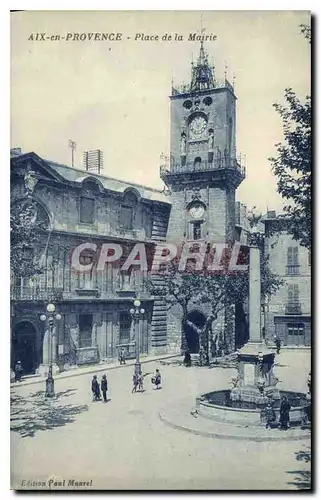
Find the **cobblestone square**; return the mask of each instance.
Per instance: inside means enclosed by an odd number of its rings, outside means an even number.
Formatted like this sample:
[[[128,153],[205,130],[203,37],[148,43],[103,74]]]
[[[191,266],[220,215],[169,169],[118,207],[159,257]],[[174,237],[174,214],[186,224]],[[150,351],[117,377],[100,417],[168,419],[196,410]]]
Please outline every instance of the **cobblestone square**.
[[[191,410],[195,407],[195,396],[213,389],[228,388],[231,377],[236,374],[233,368],[214,368],[186,367],[152,362],[143,364],[143,372],[146,376],[144,393],[131,394],[132,367],[126,366],[106,371],[109,386],[108,403],[92,402],[91,391],[91,374],[86,373],[72,378],[56,379],[55,386],[57,397],[53,402],[44,400],[44,382],[12,388],[11,419],[11,476],[12,488],[27,488],[27,481],[46,482],[51,479],[67,488],[69,481],[93,481],[89,489],[126,489],[263,490],[288,490],[309,487],[310,468],[309,457],[310,439],[258,442],[242,440],[215,439],[192,434],[168,427],[159,418],[159,413],[180,404]],[[276,359],[276,372],[283,388],[306,392],[306,379],[310,366],[310,349],[284,349]],[[162,372],[162,390],[155,391],[149,380],[158,366]],[[210,422],[204,418],[204,427]]]

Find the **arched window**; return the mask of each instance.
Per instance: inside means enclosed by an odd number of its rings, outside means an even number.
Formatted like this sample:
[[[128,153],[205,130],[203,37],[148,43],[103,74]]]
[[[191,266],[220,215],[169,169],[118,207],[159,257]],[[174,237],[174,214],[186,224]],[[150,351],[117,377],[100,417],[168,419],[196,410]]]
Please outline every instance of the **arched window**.
[[[134,229],[134,224],[135,214],[137,206],[138,200],[138,196],[134,190],[129,189],[124,192],[123,201],[120,208],[120,225],[123,229],[130,230]]]

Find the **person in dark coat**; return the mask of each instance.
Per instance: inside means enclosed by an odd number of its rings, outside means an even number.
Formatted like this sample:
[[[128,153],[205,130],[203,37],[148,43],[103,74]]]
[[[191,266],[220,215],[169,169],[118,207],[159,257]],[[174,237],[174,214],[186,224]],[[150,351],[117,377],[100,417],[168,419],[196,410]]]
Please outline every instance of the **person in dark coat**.
[[[21,379],[23,370],[22,366],[21,361],[17,361],[17,362],[15,366],[15,379],[16,383],[18,380],[20,383]]]
[[[152,381],[155,385],[157,390],[158,388],[159,390],[159,388],[161,384],[161,375],[159,369],[156,369],[155,375],[152,377]]]
[[[92,381],[92,387],[91,385],[93,396],[93,401],[96,401],[101,400],[101,397],[99,384],[96,375],[94,375]]]
[[[187,350],[186,349],[183,363],[185,366],[186,367],[190,367],[191,365],[191,356],[189,350]]]
[[[119,358],[120,365],[125,364],[126,364],[125,361],[125,349],[122,347],[120,351]]]
[[[103,402],[107,402],[107,393],[108,387],[106,375],[105,374],[102,376],[101,385],[101,389],[103,396]]]
[[[290,419],[289,414],[291,407],[291,406],[289,402],[286,397],[283,396],[281,400],[280,409],[280,418],[279,422],[280,424],[280,429],[285,430],[287,430],[289,426],[289,421]]]
[[[281,341],[278,335],[275,335],[274,340],[275,340],[275,344],[277,352],[278,355],[280,352],[281,345]]]
[[[137,389],[139,381],[139,375],[135,372],[134,371],[133,378],[133,386],[132,393],[137,392]]]

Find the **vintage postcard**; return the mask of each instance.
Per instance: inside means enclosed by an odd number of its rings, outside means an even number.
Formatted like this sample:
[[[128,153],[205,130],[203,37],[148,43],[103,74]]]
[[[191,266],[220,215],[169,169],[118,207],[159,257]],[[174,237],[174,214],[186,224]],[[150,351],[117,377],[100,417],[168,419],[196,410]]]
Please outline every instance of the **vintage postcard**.
[[[10,152],[11,234],[11,488],[15,490],[221,490],[244,491],[311,489],[311,128],[311,14],[306,11],[62,11],[11,11],[11,148]]]

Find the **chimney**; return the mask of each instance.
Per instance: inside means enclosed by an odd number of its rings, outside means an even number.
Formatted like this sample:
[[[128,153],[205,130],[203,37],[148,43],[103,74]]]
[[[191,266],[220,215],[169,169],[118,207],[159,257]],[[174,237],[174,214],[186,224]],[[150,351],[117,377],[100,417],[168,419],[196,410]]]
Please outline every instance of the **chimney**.
[[[14,147],[16,148],[11,148],[10,151],[10,157],[18,156],[22,154],[22,151],[20,147]]]
[[[267,211],[267,219],[271,219],[276,218],[276,211],[274,210],[270,211]]]
[[[89,172],[97,174],[101,174],[101,173],[103,169],[103,151],[99,149],[95,149],[97,150],[93,150],[85,151],[83,154],[83,162],[85,170]]]

